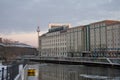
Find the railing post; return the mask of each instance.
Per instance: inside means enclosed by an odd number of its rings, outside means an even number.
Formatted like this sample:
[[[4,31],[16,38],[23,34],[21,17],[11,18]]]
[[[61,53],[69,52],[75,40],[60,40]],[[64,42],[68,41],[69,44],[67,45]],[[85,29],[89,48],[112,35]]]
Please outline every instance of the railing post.
[[[8,71],[8,67],[7,65],[6,72],[6,80],[10,80],[8,79],[9,75]]]
[[[2,76],[1,80],[4,80],[4,68],[2,68]]]

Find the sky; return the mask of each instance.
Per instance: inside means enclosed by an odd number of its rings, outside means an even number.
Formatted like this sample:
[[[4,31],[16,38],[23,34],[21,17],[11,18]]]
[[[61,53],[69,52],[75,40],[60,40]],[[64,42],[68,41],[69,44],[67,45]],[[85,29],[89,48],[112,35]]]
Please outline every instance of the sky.
[[[40,26],[40,35],[48,31],[48,24],[53,23],[70,23],[73,27],[76,26],[87,24],[98,21],[110,19],[116,20],[120,20],[120,0],[0,0],[0,37],[7,38],[14,40],[17,40],[21,42],[29,44],[33,46],[37,47],[37,34],[36,30],[37,26]]]

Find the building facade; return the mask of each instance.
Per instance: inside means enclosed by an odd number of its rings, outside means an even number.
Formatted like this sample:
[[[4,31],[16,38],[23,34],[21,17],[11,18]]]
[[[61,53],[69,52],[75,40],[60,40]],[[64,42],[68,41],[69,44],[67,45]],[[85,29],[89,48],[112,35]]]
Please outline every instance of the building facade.
[[[105,20],[106,21],[102,21],[90,24],[89,26],[90,32],[90,51],[91,51],[96,54],[97,52],[98,54],[98,56],[106,56],[107,54],[105,53],[111,53],[109,54],[108,54],[109,56],[114,54],[113,53],[118,53],[120,50],[120,44],[119,46],[120,42],[120,35],[119,37],[120,33],[120,23],[119,21]],[[112,54],[111,52],[112,51]]]
[[[84,26],[79,26],[72,28],[71,29],[69,25],[65,27],[64,26],[65,25],[60,24],[60,25],[53,24],[53,25],[50,25],[49,28],[50,28],[48,32],[49,33],[44,34],[40,37],[41,41],[41,55],[44,56],[48,56],[61,57],[74,56],[72,55],[76,56],[83,51],[85,51],[85,47],[84,43],[85,45],[84,36]],[[61,29],[59,31],[59,28],[61,28]],[[64,27],[63,29],[62,30],[62,27]],[[54,25],[54,27],[52,26]],[[58,30],[56,30],[57,28]]]
[[[110,53],[111,56],[111,52],[118,53],[120,52],[120,21],[106,20],[103,21],[101,21],[97,22],[82,26],[79,26],[71,28],[69,24],[51,24],[49,25],[49,29],[47,33],[46,33],[41,36],[40,37],[40,44],[41,56],[59,57],[76,56],[82,56],[84,52],[87,53],[85,52],[93,53],[93,55],[96,54],[99,56],[103,56],[107,54],[104,53]]]
[[[50,28],[48,32],[45,34],[44,34],[40,37],[41,39],[41,55],[44,56],[52,56],[56,57],[61,56],[59,57],[66,56],[67,56],[67,49],[66,42],[67,44],[66,37],[67,29],[71,26],[68,24],[50,24],[49,27]]]
[[[85,43],[84,38],[85,40],[84,31],[84,26],[79,26],[72,28],[68,29],[66,34],[67,40],[67,50],[68,56],[77,56],[83,51],[85,51]]]
[[[108,25],[107,28],[107,50],[110,51],[120,51],[120,23],[114,23],[116,24]]]

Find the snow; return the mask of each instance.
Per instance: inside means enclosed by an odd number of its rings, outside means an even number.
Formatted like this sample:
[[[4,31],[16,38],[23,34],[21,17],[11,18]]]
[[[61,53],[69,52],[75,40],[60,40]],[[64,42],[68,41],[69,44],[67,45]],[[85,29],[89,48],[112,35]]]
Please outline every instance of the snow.
[[[0,42],[0,46],[5,46],[5,44],[1,43]]]
[[[24,47],[31,48],[35,48],[31,46],[26,44],[20,43],[16,43],[8,44],[0,43],[0,46],[9,47]]]
[[[32,46],[24,44],[8,44],[10,45],[6,45],[6,47],[23,47],[34,48]]]

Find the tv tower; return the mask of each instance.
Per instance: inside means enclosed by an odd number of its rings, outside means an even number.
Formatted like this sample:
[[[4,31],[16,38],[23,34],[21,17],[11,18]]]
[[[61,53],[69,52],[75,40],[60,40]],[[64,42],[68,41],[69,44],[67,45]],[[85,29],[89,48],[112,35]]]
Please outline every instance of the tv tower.
[[[38,25],[37,29],[38,37],[38,54],[40,54],[40,49],[39,51],[40,48],[40,44],[39,37],[40,29]]]

